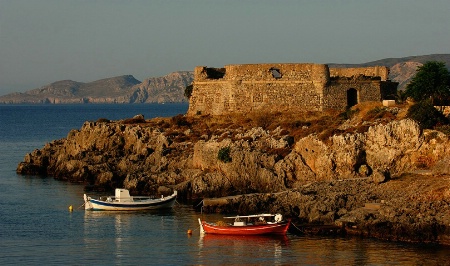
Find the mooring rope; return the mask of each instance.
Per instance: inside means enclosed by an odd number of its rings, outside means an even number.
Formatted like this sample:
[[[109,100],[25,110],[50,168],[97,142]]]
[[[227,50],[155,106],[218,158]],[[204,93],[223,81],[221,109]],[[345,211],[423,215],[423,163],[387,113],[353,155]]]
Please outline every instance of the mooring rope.
[[[291,226],[292,224],[298,231],[302,232],[302,230],[295,225],[295,224],[291,222]]]
[[[82,205],[77,208],[78,209],[79,209],[84,206],[87,202],[86,200]]]
[[[202,201],[198,203],[195,207],[195,208],[199,206],[199,205],[203,203],[203,199]]]

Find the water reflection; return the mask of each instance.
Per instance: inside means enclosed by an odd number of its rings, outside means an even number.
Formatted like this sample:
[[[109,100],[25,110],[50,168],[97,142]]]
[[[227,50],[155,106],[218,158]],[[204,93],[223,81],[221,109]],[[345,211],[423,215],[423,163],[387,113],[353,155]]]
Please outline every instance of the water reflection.
[[[173,232],[175,220],[172,211],[159,212],[153,211],[125,212],[103,211],[84,211],[84,234],[83,239],[84,243],[85,255],[86,258],[105,263],[111,262],[114,264],[120,264],[126,262],[134,261],[139,262],[143,257],[156,256],[160,255],[163,249],[169,247],[167,242],[175,239],[169,235]],[[155,241],[159,241],[160,246],[155,246]]]
[[[121,262],[129,250],[129,243],[132,242],[132,231],[135,230],[133,224],[133,220],[140,215],[136,213],[106,212],[99,212],[85,211],[84,220],[84,240],[86,249],[90,251],[95,251],[91,254],[97,253],[101,250],[103,254],[109,256],[116,262]]]
[[[259,260],[262,262],[276,265],[283,263],[283,252],[289,243],[289,238],[286,236],[236,236],[205,234],[201,234],[198,243],[199,248],[198,253],[198,259],[207,264],[214,263],[208,259],[217,259],[218,253],[220,258],[220,264],[235,263],[238,257],[240,263],[247,263],[251,264],[255,263],[255,260]]]

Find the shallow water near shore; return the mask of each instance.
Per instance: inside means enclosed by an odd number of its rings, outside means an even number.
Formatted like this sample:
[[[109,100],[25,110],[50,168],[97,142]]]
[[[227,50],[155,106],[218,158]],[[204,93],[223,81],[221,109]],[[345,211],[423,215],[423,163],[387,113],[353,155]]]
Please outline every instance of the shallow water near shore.
[[[143,114],[146,118],[171,116],[187,112],[187,104],[143,105],[0,105],[0,265],[85,265],[90,264],[113,265],[176,265],[234,265],[239,264],[264,265],[445,265],[450,257],[450,248],[441,246],[397,243],[351,237],[314,237],[289,234],[285,237],[238,237],[200,236],[197,219],[202,215],[194,211],[191,205],[176,204],[173,210],[162,212],[86,212],[80,207],[83,203],[83,186],[42,177],[16,175],[15,169],[26,153],[41,148],[48,142],[65,137],[71,129],[80,129],[84,121],[105,118],[113,120],[129,118],[137,114]],[[206,220],[217,221],[222,215],[203,215]],[[71,204],[75,208],[72,213],[67,209]],[[194,230],[192,235],[187,234],[188,229]]]

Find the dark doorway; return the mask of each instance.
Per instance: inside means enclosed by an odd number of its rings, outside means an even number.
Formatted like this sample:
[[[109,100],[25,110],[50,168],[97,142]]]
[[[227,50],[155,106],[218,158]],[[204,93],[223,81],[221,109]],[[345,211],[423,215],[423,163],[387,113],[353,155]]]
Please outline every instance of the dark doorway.
[[[351,88],[347,90],[347,107],[351,107],[357,104],[358,104],[357,90],[353,88]]]

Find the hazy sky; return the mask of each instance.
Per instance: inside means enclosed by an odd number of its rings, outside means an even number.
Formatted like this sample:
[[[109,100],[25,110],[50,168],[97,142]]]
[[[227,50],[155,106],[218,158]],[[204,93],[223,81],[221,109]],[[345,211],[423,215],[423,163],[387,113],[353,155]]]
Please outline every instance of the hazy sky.
[[[307,0],[49,0],[0,0],[0,96],[15,91],[21,92],[43,86],[55,81],[68,79],[83,82],[129,74],[140,80],[165,75],[173,71],[190,70],[199,65],[219,67],[229,64],[283,62],[342,63],[362,63],[392,57],[401,57],[441,53],[450,53],[450,0]]]

